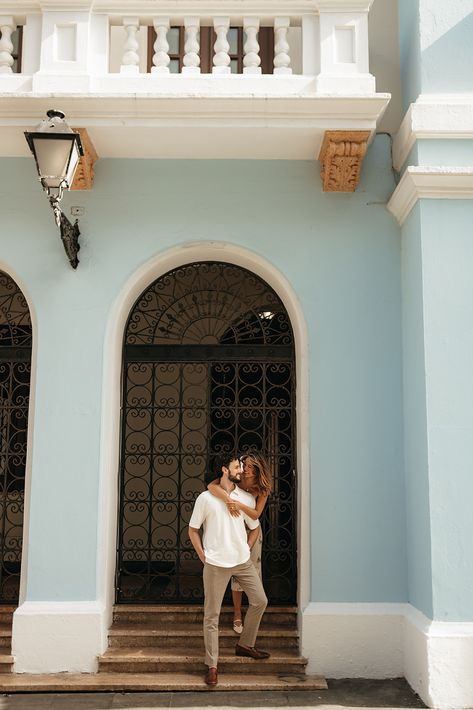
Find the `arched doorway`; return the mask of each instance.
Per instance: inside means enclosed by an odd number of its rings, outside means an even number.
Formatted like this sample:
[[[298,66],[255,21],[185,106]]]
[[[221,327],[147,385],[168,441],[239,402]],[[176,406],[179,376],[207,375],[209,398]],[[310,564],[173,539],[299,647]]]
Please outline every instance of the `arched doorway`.
[[[215,261],[193,263],[169,271],[143,292],[132,309],[125,330],[123,368],[119,522],[117,561],[116,598],[117,603],[198,603],[203,600],[201,566],[187,538],[187,527],[195,497],[204,489],[213,455],[222,450],[236,451],[261,450],[269,458],[275,474],[274,491],[262,520],[264,539],[263,568],[265,586],[271,604],[295,603],[297,594],[295,438],[295,377],[293,332],[286,309],[272,288],[249,270],[230,264]]]
[[[24,295],[12,278],[4,272],[0,270],[0,604],[16,604],[19,598],[23,529],[24,500],[28,417],[31,367],[32,329],[29,309]]]

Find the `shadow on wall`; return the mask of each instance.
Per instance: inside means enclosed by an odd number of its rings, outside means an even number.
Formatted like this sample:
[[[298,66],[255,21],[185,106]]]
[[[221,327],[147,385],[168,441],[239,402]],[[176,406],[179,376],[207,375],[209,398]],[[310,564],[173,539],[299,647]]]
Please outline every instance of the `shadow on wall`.
[[[473,57],[473,12],[470,12],[467,16],[433,42],[430,46],[422,51],[422,91],[440,93],[473,92],[473,73],[471,69]]]

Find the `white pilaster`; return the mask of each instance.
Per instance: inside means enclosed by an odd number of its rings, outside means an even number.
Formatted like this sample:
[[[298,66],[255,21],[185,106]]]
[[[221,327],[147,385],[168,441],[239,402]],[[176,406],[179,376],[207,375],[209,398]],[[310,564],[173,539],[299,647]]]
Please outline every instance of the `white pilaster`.
[[[244,45],[243,74],[261,74],[261,60],[259,55],[260,47],[258,41],[258,35],[260,24],[259,18],[254,17],[245,17],[243,20],[243,25],[246,36],[246,40]]]
[[[185,54],[183,62],[184,66],[182,70],[182,74],[200,74],[200,58],[199,54],[200,48],[198,36],[199,36],[199,27],[200,25],[198,17],[185,17],[184,24],[186,37],[185,38]]]
[[[169,52],[169,44],[166,37],[170,27],[170,21],[168,17],[160,17],[155,19],[154,17],[153,24],[156,34],[156,40],[154,44],[153,66],[151,72],[155,74],[170,74],[169,65],[170,61]]]
[[[214,74],[227,74],[231,73],[229,52],[230,46],[227,39],[227,35],[230,24],[230,17],[214,17],[214,27],[217,37],[214,47],[213,67],[212,72]]]
[[[90,91],[90,79],[92,74],[91,19],[91,12],[80,10],[62,11],[44,10],[42,15],[40,68],[33,78],[33,91],[38,92],[65,91],[69,93],[86,92]]]
[[[368,11],[336,12],[321,9],[319,17],[320,29],[320,73],[317,78],[317,89],[320,93],[337,94],[362,94],[375,92],[375,79],[369,72],[368,17]]]

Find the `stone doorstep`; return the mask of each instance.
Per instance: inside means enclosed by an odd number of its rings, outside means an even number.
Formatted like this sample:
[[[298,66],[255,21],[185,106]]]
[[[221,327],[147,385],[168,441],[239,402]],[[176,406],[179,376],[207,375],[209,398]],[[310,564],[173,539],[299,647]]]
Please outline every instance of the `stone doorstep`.
[[[104,672],[95,674],[72,674],[68,673],[50,674],[11,674],[0,677],[0,693],[71,692],[113,691],[146,692],[183,691],[249,691],[327,690],[327,684],[324,677],[289,674],[251,676],[243,672],[239,674],[219,673],[219,681],[216,688],[210,688],[204,683],[203,674],[182,673],[136,674]]]

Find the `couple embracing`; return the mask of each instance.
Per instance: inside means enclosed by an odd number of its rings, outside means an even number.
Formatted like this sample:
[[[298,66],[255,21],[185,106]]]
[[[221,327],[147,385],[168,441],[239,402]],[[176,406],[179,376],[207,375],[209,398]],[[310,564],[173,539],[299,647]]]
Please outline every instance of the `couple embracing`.
[[[232,579],[232,592],[235,610],[233,628],[236,633],[241,635],[235,649],[235,655],[259,659],[268,658],[270,654],[255,647],[256,638],[262,616],[267,605],[267,599],[261,581],[261,528],[258,520],[271,490],[271,481],[268,466],[261,456],[252,453],[239,459],[235,454],[219,456],[215,469],[218,479],[210,484],[207,490],[196,499],[189,525],[189,538],[204,566],[203,574],[204,590],[204,641],[208,670],[204,681],[210,686],[215,686],[218,681],[217,668],[219,647],[218,624],[222,602],[228,582]],[[241,604],[242,590],[246,593],[248,600],[248,609],[243,627],[241,616]],[[198,533],[203,526],[203,541]]]

